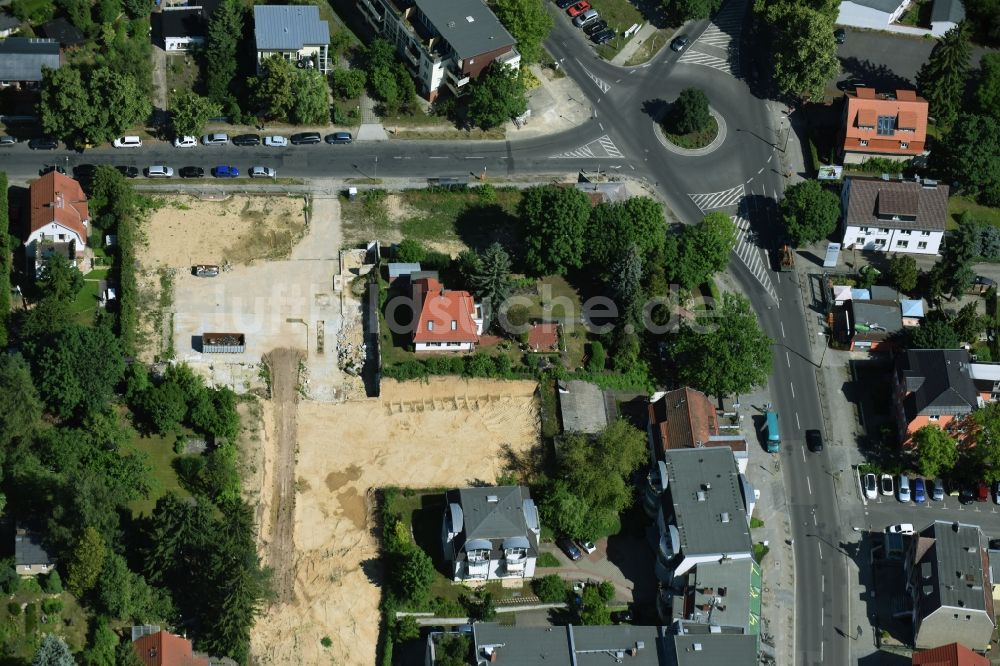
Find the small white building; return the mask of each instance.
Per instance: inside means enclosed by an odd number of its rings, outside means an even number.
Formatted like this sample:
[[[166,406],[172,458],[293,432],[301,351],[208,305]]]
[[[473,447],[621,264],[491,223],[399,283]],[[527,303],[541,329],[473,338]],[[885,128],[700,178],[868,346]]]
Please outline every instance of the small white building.
[[[56,560],[49,555],[43,544],[39,533],[24,527],[15,526],[15,541],[14,545],[15,561],[15,571],[22,576],[33,576],[50,573],[56,566]]]
[[[872,29],[883,29],[899,19],[910,4],[910,0],[843,0],[840,5],[837,24]]]
[[[330,36],[328,22],[320,20],[318,7],[313,5],[256,5],[254,9],[254,28],[258,70],[264,60],[273,56],[278,56],[305,68],[316,68],[325,75],[330,72],[329,51]]]
[[[932,180],[914,181],[892,180],[885,176],[881,179],[848,178],[842,190],[842,204],[844,233],[842,244],[845,249],[937,255],[945,234],[949,187]]]
[[[445,559],[451,568],[450,574],[455,582],[471,583],[492,580],[524,580],[534,577],[540,534],[540,526],[537,508],[527,488],[519,486],[457,488],[447,492],[442,528],[442,545]]]

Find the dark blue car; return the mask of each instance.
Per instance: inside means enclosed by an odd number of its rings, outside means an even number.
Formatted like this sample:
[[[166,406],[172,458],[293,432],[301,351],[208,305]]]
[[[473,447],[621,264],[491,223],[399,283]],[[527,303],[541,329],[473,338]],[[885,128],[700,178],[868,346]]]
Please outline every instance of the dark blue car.
[[[918,503],[926,502],[925,481],[921,478],[915,478],[913,486],[913,493],[914,501]]]
[[[229,165],[220,165],[212,168],[212,175],[217,178],[234,178],[239,176],[239,171],[237,167]]]
[[[579,559],[582,555],[579,549],[570,539],[564,537],[557,540],[556,544],[571,560],[575,561]]]

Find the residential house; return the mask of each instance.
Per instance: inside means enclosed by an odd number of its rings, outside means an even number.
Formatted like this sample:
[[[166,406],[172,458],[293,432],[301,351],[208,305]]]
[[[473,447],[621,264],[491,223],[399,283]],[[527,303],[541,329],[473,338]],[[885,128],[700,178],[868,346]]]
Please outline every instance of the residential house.
[[[533,352],[559,352],[559,324],[542,322],[531,325],[528,331],[527,344],[529,350]]]
[[[160,630],[153,633],[145,634],[133,640],[133,647],[141,663],[145,666],[209,666],[209,657],[202,655],[198,655],[194,653],[191,641],[183,637],[164,631]]]
[[[534,576],[540,533],[538,511],[526,487],[515,486],[454,489],[446,492],[446,505],[442,526],[442,546],[445,560],[449,563],[450,574],[455,582],[471,583],[495,580],[521,582]]]
[[[933,5],[931,15],[931,34],[940,37],[953,28],[954,28],[965,19],[965,12],[962,0],[933,0]]]
[[[647,435],[655,460],[663,460],[663,452],[676,449],[714,447],[728,447],[732,450],[740,473],[745,475],[748,463],[747,439],[741,433],[738,425],[720,425],[717,408],[706,394],[691,388],[685,387],[672,391],[655,393],[648,404],[648,416]]]
[[[842,245],[846,249],[871,250],[936,255],[943,239],[946,225],[949,187],[931,180],[915,181],[849,178],[844,183],[841,197],[844,229]]]
[[[35,576],[41,574],[47,574],[55,568],[56,562],[54,558],[50,556],[42,542],[41,533],[30,526],[25,525],[19,526],[15,525],[14,554],[16,573],[23,576]]]
[[[56,40],[18,37],[9,37],[0,42],[0,88],[15,86],[26,88],[36,88],[42,80],[42,68],[58,69],[60,65],[60,46]]]
[[[904,329],[900,303],[892,300],[871,300],[851,299],[835,319],[833,331],[835,338],[840,342],[847,345],[850,351],[884,351],[895,346],[895,339]]]
[[[453,0],[356,0],[356,5],[365,20],[384,38],[394,43],[403,61],[414,75],[419,93],[433,103],[444,88],[457,96],[466,91],[470,82],[476,78],[492,63],[496,61],[516,71],[520,64],[520,55],[515,47],[516,41],[484,2]]]
[[[208,20],[217,5],[216,0],[207,0],[190,5],[174,6],[164,6],[161,11],[153,14],[155,30],[158,34],[158,42],[166,52],[188,51],[203,45],[206,40]]]
[[[319,19],[319,8],[314,5],[255,5],[254,10],[254,30],[258,72],[263,61],[271,56],[279,56],[301,67],[314,67],[324,74],[330,73],[329,49],[330,37],[328,22]]]
[[[974,652],[960,643],[955,642],[927,650],[912,653],[912,666],[989,666],[990,662],[987,658]]]
[[[760,635],[762,577],[759,565],[752,559],[726,559],[718,561],[701,563],[684,575],[678,576],[667,586],[663,587],[656,600],[661,621],[670,624],[681,621],[691,624],[714,626],[739,627],[746,635]]]
[[[842,25],[874,29],[884,29],[901,17],[903,13],[910,4],[910,0],[843,0],[840,4],[838,17],[836,23]]]
[[[745,634],[736,627],[678,622],[673,627],[676,634],[672,640],[672,650],[665,664],[669,666],[704,666],[708,664],[728,666],[749,666],[760,663],[759,658],[760,645],[757,636]]]
[[[971,413],[983,404],[983,399],[978,392],[971,374],[971,358],[965,349],[943,350],[928,350],[910,349],[897,357],[893,381],[893,391],[898,432],[901,443],[905,446],[912,444],[912,434],[926,425],[934,424],[957,436],[961,436],[960,428],[964,417]]]
[[[78,181],[53,170],[32,183],[30,187],[30,209],[26,233],[23,238],[27,256],[39,260],[48,252],[65,252],[72,260],[82,257],[86,247],[90,219],[87,199]]]
[[[987,650],[996,627],[995,610],[990,584],[986,537],[978,526],[938,520],[912,536],[904,565],[907,591],[912,599],[912,621],[914,633],[914,646],[919,649],[931,648],[950,642],[957,642],[976,650]]]
[[[9,37],[20,29],[23,22],[5,9],[0,8],[0,39]]]
[[[661,582],[670,583],[678,576],[682,576],[699,564],[748,559],[752,558],[749,522],[756,499],[755,491],[744,475],[740,474],[731,450],[725,447],[670,450],[665,451],[663,465],[664,474],[657,522],[659,537],[656,550],[656,575]]]
[[[481,306],[476,303],[469,292],[448,290],[434,277],[415,277],[411,273],[412,293],[415,323],[413,338],[416,352],[469,351],[474,349],[483,331],[483,317]]]
[[[80,30],[65,18],[60,17],[49,21],[45,23],[41,26],[41,32],[45,37],[56,41],[64,48],[78,46],[86,42],[86,38]]]
[[[603,391],[595,384],[579,380],[572,380],[567,382],[560,381],[558,385],[558,392],[560,411],[564,432],[569,433],[598,434],[606,428],[609,419]]]
[[[874,88],[859,87],[846,95],[839,142],[843,164],[857,164],[874,157],[896,160],[907,160],[925,153],[929,103],[911,90],[878,93]]]

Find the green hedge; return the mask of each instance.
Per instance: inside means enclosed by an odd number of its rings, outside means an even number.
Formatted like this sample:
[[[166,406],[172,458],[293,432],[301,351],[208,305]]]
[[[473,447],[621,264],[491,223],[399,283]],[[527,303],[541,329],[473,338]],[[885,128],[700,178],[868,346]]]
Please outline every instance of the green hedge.
[[[8,181],[6,172],[0,172],[0,348],[4,348],[8,343],[8,324],[10,309],[10,290],[11,254],[12,250],[9,238]]]
[[[118,219],[117,228],[118,260],[113,268],[119,285],[118,332],[125,354],[133,357],[136,353],[136,339],[138,324],[138,310],[137,306],[138,294],[135,272],[136,261],[135,248],[136,243],[135,222],[134,218]]]

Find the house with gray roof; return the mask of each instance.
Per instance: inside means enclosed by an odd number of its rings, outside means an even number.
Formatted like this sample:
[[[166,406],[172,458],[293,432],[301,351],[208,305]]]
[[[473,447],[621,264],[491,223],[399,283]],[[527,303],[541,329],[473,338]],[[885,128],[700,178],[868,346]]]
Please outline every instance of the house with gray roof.
[[[760,567],[754,559],[728,559],[701,563],[684,575],[678,576],[669,584],[661,586],[657,601],[660,618],[664,623],[672,625],[677,622],[685,622],[690,625],[698,624],[712,626],[737,627],[747,634],[756,636],[760,633],[762,578]]]
[[[22,25],[22,21],[6,10],[6,8],[0,8],[0,38],[6,38],[18,31]]]
[[[42,541],[41,533],[28,526],[15,526],[15,536],[14,549],[15,569],[18,574],[24,576],[33,576],[41,574],[47,574],[55,568],[57,562],[47,551]]]
[[[887,176],[881,179],[861,178],[846,178],[841,194],[843,225],[844,231],[842,245],[844,249],[936,255],[943,240],[947,219],[949,187],[934,180],[906,180],[892,179]]]
[[[415,77],[418,92],[432,102],[445,87],[457,96],[468,90],[468,85],[495,61],[516,71],[520,64],[520,53],[515,49],[516,41],[484,2],[476,0],[355,0],[356,6],[367,23],[379,34],[395,44],[404,63]]]
[[[940,37],[963,21],[966,17],[962,0],[933,0],[933,5],[931,15],[931,34]]]
[[[840,4],[838,16],[836,24],[873,29],[884,29],[900,18],[912,0],[843,0]]]
[[[931,350],[911,349],[897,357],[893,381],[895,410],[900,442],[905,445],[911,443],[913,434],[922,427],[933,424],[947,431],[954,431],[959,434],[958,429],[963,419],[981,406],[983,402],[972,375],[971,358],[965,349]]]
[[[37,87],[41,82],[43,68],[58,69],[60,65],[60,45],[56,40],[18,37],[10,37],[0,42],[0,88],[13,86],[28,87]]]
[[[442,525],[442,545],[444,556],[451,570],[450,574],[455,582],[471,583],[492,580],[531,579],[534,574],[540,536],[540,526],[537,508],[527,488],[519,486],[456,488],[446,493],[446,504]]]
[[[675,634],[673,638],[673,652],[667,662],[668,666],[702,666],[708,664],[717,664],[725,666],[750,666],[758,663],[761,646],[756,636],[748,633],[737,627],[677,621],[672,628]]]
[[[316,68],[325,75],[330,71],[329,50],[330,37],[328,21],[320,20],[318,7],[311,5],[255,5],[254,10],[254,32],[258,71],[263,61],[273,56],[281,57],[303,68]]]
[[[659,538],[656,550],[656,575],[661,582],[669,584],[699,564],[752,559],[752,549],[749,522],[756,500],[755,491],[745,476],[739,473],[732,451],[727,447],[670,450],[665,452],[663,464],[665,475],[657,520]]]
[[[907,591],[911,598],[915,648],[925,649],[956,641],[974,650],[987,650],[996,627],[995,613],[986,537],[977,525],[938,520],[912,536],[904,565]]]

